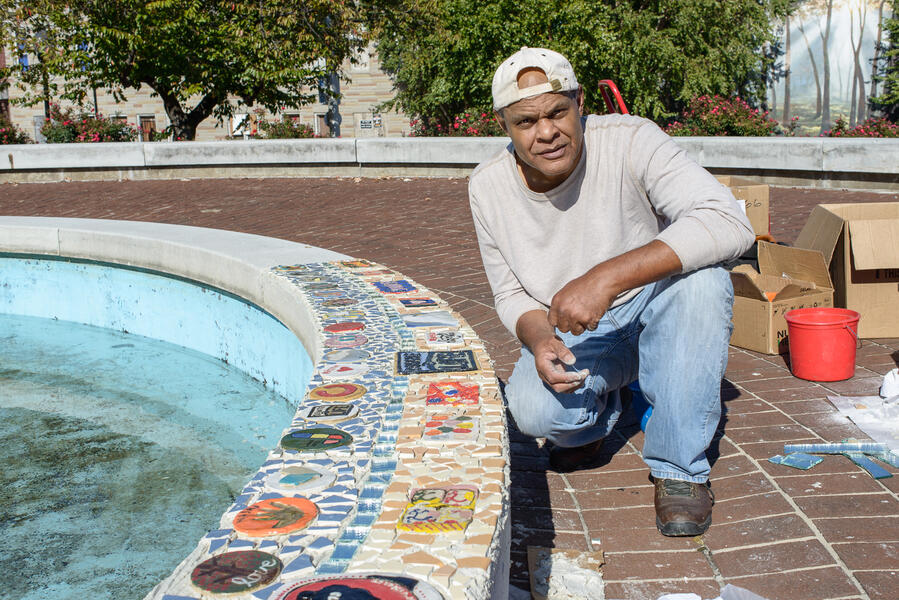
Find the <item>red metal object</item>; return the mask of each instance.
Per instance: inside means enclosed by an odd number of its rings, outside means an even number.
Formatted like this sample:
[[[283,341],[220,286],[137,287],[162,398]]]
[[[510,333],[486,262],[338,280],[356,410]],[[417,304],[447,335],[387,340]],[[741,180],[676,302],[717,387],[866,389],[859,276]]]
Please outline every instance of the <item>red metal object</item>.
[[[612,80],[607,79],[599,81],[599,90],[609,113],[630,114],[616,85]]]

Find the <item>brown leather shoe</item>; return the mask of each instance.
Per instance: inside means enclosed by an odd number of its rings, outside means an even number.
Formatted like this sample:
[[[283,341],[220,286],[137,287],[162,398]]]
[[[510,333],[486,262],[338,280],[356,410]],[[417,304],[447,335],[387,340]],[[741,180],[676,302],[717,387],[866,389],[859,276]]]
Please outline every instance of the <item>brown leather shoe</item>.
[[[701,484],[671,479],[655,479],[655,507],[657,528],[663,535],[672,537],[702,535],[711,524],[711,513],[714,502],[714,496],[708,484]]]
[[[599,455],[603,440],[601,439],[594,442],[583,445],[578,447],[566,448],[555,446],[550,450],[549,462],[552,469],[557,472],[568,472],[590,466],[598,461]]]

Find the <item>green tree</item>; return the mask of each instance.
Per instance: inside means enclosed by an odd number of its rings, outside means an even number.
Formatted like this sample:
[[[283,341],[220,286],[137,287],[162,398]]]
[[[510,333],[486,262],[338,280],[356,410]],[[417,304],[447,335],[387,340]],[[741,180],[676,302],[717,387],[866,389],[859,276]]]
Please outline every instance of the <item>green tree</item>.
[[[771,22],[788,14],[790,0],[689,0],[653,1],[571,0],[563,4],[548,0],[498,0],[487,3],[475,0],[395,0],[394,10],[378,15],[373,24],[382,66],[393,76],[397,93],[391,104],[413,114],[449,123],[453,116],[468,108],[485,109],[491,105],[491,74],[503,59],[523,45],[548,47],[564,54],[572,62],[591,103],[598,103],[598,81],[613,78],[632,112],[662,121],[677,113],[694,97],[705,94],[738,95],[759,103],[765,98],[765,79],[776,57],[762,50],[778,43]]]
[[[52,97],[83,105],[90,88],[106,88],[120,100],[128,90],[148,86],[162,99],[175,139],[194,139],[197,125],[212,114],[221,121],[232,114],[238,106],[261,104],[273,112],[313,101],[320,81],[339,69],[342,62],[366,43],[358,4],[336,0],[255,0],[0,0],[0,35],[5,46],[21,57],[31,56],[29,64],[12,58],[0,76],[17,81],[25,92],[24,103],[32,105]]]
[[[872,109],[880,111],[893,122],[899,122],[899,18],[897,18],[897,6],[899,2],[892,3],[892,16],[884,21],[883,27],[887,37],[887,41],[878,54],[875,66],[876,71],[875,78],[878,83],[883,83],[883,93],[869,100]]]

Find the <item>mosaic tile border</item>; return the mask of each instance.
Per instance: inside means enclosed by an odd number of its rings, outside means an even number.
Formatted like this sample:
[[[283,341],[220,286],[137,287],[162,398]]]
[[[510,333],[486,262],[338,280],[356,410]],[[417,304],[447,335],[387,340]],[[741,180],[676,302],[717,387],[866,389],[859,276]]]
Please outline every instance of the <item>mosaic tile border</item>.
[[[193,571],[215,557],[242,551],[267,553],[255,557],[259,565],[280,564],[280,571],[273,581],[269,570],[223,569],[219,586],[240,597],[268,600],[296,597],[302,590],[363,589],[377,596],[435,600],[488,598],[506,585],[497,579],[507,577],[509,521],[509,453],[505,419],[498,383],[481,339],[445,301],[410,279],[381,265],[361,259],[274,267],[270,272],[288,281],[298,300],[308,306],[317,323],[323,354],[314,371],[304,399],[278,445],[221,518],[220,527],[208,533],[189,556],[147,596],[147,600],[204,600],[223,596],[192,584]]]

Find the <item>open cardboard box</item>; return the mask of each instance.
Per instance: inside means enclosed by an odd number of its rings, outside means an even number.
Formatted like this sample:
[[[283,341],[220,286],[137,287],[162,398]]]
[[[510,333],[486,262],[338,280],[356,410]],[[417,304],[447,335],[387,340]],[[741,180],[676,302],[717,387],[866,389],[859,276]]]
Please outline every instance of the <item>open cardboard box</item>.
[[[769,233],[769,197],[770,193],[768,185],[759,183],[749,179],[733,176],[716,176],[717,180],[730,189],[734,196],[745,203],[746,213],[756,235],[765,235]]]
[[[759,273],[748,265],[740,265],[731,272],[731,279],[734,287],[733,330],[730,343],[736,346],[768,354],[779,354],[787,351],[787,325],[784,315],[791,309],[811,307],[833,307],[833,289],[826,261],[820,251],[783,246],[761,241],[758,244]]]
[[[815,207],[796,241],[795,245],[820,251],[829,262],[834,291],[834,305],[860,312],[858,334],[861,338],[884,337],[899,337],[899,202],[881,202],[883,203],[823,204]]]

